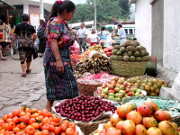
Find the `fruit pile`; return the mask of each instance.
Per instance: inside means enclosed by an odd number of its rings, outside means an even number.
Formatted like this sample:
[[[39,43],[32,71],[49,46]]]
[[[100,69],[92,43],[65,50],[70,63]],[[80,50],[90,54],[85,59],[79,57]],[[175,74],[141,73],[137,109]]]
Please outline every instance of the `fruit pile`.
[[[137,108],[135,103],[133,102],[129,102],[118,107],[116,112],[118,113],[110,118],[110,121],[105,124],[104,125],[102,129],[98,129],[96,133],[93,135],[179,135],[178,129],[178,125],[176,123],[172,122],[172,118],[170,114],[167,112],[160,109],[159,108],[159,107],[155,102],[151,101],[146,101],[145,103],[138,107]]]
[[[110,58],[113,60],[123,61],[128,62],[134,62],[149,61],[149,56],[148,56],[149,54],[146,49],[145,47],[141,46],[140,45],[138,41],[129,41],[131,40],[127,41],[123,44],[122,45],[118,45],[114,46],[114,49],[112,50],[112,54]]]
[[[109,58],[112,54],[113,47],[111,46],[109,47],[108,47],[104,49],[104,52]]]
[[[63,102],[55,107],[56,113],[59,113],[61,116],[66,117],[72,120],[75,120],[84,122],[88,122],[93,120],[103,112],[105,112],[110,111],[114,113],[116,109],[116,107],[110,102],[102,100],[97,97],[87,96],[82,95],[80,96],[72,99],[68,99]]]
[[[127,82],[132,83],[134,84],[132,85],[137,87],[137,88],[145,90],[147,93],[147,95],[154,96],[158,96],[160,92],[161,87],[166,87],[168,86],[166,82],[163,80],[159,78],[150,77],[146,76],[148,77],[144,76],[140,76],[142,77],[133,77],[126,80]]]
[[[0,120],[0,134],[5,135],[50,135],[50,134],[55,135],[60,135],[58,134],[65,135],[63,134],[72,135],[78,135],[79,133],[80,132],[76,131],[76,126],[75,124],[70,122],[67,120],[62,121],[62,119],[54,114],[51,113],[46,110],[31,109],[24,107],[26,108],[21,108],[18,110],[14,110],[13,112],[3,116],[2,117]]]
[[[133,86],[133,83],[130,83],[124,80],[126,79],[122,77],[121,78],[117,77],[113,77],[112,79],[107,81],[107,83],[104,83],[102,86],[97,88],[96,93],[102,98],[112,100],[118,102],[119,102],[124,98],[131,96],[143,96],[145,94],[142,90],[137,88],[138,87]]]
[[[110,60],[104,56],[100,54],[97,54],[90,58],[87,58],[87,59],[83,61],[79,61],[75,66],[75,70],[74,73],[76,77],[77,78],[81,77],[84,73],[89,72],[92,74],[95,73],[100,73],[102,71],[110,71]]]

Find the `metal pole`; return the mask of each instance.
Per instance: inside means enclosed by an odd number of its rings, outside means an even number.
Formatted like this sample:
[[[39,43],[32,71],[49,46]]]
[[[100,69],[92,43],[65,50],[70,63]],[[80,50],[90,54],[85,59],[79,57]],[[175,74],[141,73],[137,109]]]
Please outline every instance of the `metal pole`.
[[[43,0],[40,0],[40,18],[44,18],[44,13]]]
[[[97,25],[97,13],[96,4],[96,0],[94,0],[94,26],[95,24],[94,28],[96,31]]]

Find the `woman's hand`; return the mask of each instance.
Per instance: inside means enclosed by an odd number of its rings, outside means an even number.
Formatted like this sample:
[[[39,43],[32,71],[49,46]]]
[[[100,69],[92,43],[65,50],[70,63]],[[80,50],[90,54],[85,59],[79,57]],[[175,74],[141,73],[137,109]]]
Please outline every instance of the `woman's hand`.
[[[58,72],[63,73],[64,73],[64,66],[61,60],[62,59],[58,59],[56,62],[56,68]]]

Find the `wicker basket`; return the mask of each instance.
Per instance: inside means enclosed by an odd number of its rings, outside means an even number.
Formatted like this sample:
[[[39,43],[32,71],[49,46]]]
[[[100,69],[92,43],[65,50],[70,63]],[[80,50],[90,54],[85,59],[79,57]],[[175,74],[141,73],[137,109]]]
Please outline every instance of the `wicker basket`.
[[[95,84],[88,84],[80,82],[77,80],[77,84],[78,88],[80,94],[83,94],[87,96],[93,96],[95,91],[98,89],[96,88],[102,85],[101,83]]]
[[[148,62],[125,62],[123,61],[111,60],[111,70],[112,70],[111,72],[116,75],[125,77],[140,76],[144,75],[147,63]]]
[[[90,122],[91,123],[84,122],[80,122],[74,123],[81,128],[81,130],[84,134],[85,135],[89,135],[93,132],[98,128],[99,124],[108,122],[109,120],[109,118],[106,118],[101,120]]]

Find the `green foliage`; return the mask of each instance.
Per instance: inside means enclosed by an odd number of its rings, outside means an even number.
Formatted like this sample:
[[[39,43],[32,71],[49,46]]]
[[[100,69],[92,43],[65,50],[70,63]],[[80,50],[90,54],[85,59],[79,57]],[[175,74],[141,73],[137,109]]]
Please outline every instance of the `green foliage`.
[[[128,0],[96,0],[97,14],[97,25],[100,26],[107,24],[112,23],[115,21],[120,21],[125,20],[128,18],[129,14],[129,5]],[[74,19],[70,22],[72,23],[77,22],[81,22],[94,20],[94,0],[87,0],[87,3],[85,4],[81,4],[77,5],[76,10],[76,14],[75,12]]]

